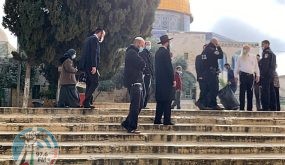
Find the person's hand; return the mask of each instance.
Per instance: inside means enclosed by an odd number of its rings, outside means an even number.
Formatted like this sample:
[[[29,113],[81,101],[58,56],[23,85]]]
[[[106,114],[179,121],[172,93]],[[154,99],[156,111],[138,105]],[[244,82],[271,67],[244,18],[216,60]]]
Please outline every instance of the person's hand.
[[[228,85],[231,85],[231,82],[228,82]]]
[[[75,72],[78,72],[78,70],[79,69],[75,68]]]
[[[97,67],[92,67],[91,74],[96,74],[97,69],[95,68]]]
[[[176,87],[176,81],[173,81],[173,87]]]
[[[260,78],[260,76],[256,76],[255,80],[257,84],[258,82],[259,84]]]
[[[203,80],[203,77],[200,77],[197,79],[202,80]]]

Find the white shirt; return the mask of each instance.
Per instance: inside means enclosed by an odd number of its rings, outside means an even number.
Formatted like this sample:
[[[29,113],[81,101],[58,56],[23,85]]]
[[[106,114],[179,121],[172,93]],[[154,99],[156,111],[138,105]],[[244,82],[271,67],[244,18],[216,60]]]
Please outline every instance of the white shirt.
[[[240,55],[238,58],[237,63],[236,65],[234,74],[236,78],[239,76],[239,72],[244,72],[250,74],[255,74],[259,77],[260,76],[260,72],[257,59],[255,56],[251,55]]]

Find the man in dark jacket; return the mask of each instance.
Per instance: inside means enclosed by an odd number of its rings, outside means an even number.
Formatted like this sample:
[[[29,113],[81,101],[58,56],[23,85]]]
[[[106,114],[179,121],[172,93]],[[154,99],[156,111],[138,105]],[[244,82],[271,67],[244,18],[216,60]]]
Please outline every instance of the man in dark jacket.
[[[216,38],[213,38],[209,44],[207,45],[202,54],[202,65],[204,69],[202,74],[204,75],[205,80],[208,91],[207,92],[207,106],[214,110],[221,110],[222,108],[217,105],[217,101],[216,98],[218,94],[219,86],[219,81],[218,76],[220,72],[218,65],[218,59],[223,59],[223,52]]]
[[[155,95],[157,103],[156,109],[156,113],[155,117],[154,124],[162,124],[161,119],[162,119],[162,115],[164,115],[163,125],[174,125],[171,121],[171,103],[173,99],[173,87],[177,86],[174,80],[174,74],[173,67],[171,61],[170,53],[169,48],[171,39],[166,35],[160,37],[160,42],[157,44],[162,44],[162,47],[159,48],[155,55],[155,71],[156,89],[156,93]]]
[[[124,86],[127,87],[130,97],[130,106],[129,113],[125,121],[123,121],[121,125],[126,129],[128,133],[139,133],[138,129],[137,131],[138,116],[143,106],[143,71],[145,67],[145,63],[143,59],[139,56],[139,51],[143,49],[145,44],[144,38],[138,37],[134,39],[134,44],[129,46],[127,49],[125,59],[124,81]]]
[[[234,93],[236,92],[237,88],[237,84],[236,80],[234,76],[234,72],[230,65],[230,64],[227,63],[223,66],[226,68],[227,72],[227,80],[228,84],[233,92]]]
[[[200,92],[199,98],[195,104],[200,110],[208,110],[211,108],[207,107],[207,93],[208,89],[207,88],[207,84],[205,80],[205,76],[203,74],[204,69],[203,67],[202,54],[198,55],[197,54],[195,61],[195,67],[197,75],[197,80],[199,84]],[[204,45],[203,48],[203,52],[206,47],[208,45]]]
[[[146,65],[143,75],[144,73],[144,102],[143,107],[146,108],[148,103],[150,90],[152,77],[153,77],[153,65],[151,55],[151,51],[150,53],[151,47],[151,43],[150,41],[146,41],[145,44],[145,49],[141,52],[139,54],[144,60],[146,64]]]
[[[80,66],[80,70],[81,68],[85,71],[86,75],[86,84],[85,99],[83,103],[84,108],[95,108],[90,104],[92,101],[92,96],[99,84],[99,77],[100,75],[98,71],[99,64],[100,58],[100,43],[103,42],[105,36],[105,32],[102,28],[97,28],[92,36],[88,37],[84,42],[82,52],[82,57],[80,62],[82,66]]]
[[[262,50],[263,48],[262,58],[260,61],[260,73],[261,79],[260,77],[261,89],[261,99],[262,107],[263,111],[276,111],[276,99],[274,87],[274,75],[276,68],[276,55],[271,51],[270,47],[270,43],[268,40],[264,40],[263,42],[262,40]]]

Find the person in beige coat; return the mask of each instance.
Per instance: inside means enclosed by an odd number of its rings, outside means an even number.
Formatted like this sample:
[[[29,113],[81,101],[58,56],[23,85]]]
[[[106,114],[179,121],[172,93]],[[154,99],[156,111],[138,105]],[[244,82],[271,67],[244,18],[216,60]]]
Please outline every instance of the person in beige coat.
[[[70,107],[75,108],[80,107],[80,103],[78,91],[77,92],[76,85],[77,81],[75,75],[78,70],[74,67],[73,61],[76,57],[76,51],[73,49],[69,49],[60,60],[61,65],[62,63],[62,68],[60,76],[60,92],[58,104],[58,107]]]

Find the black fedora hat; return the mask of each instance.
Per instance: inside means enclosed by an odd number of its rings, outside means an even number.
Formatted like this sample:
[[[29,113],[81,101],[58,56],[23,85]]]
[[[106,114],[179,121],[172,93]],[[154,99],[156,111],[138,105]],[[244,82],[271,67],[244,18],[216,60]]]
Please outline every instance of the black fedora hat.
[[[173,39],[174,38],[169,38],[168,35],[164,35],[160,37],[160,42],[156,44],[163,44]]]

